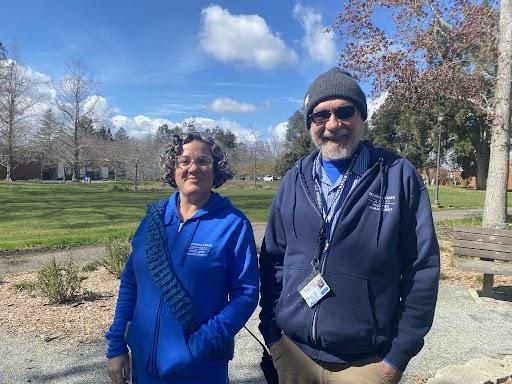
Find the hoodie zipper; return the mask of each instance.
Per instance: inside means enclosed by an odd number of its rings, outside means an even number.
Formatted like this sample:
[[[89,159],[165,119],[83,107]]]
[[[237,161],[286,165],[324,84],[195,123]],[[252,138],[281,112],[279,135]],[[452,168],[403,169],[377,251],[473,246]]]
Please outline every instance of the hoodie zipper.
[[[314,208],[315,211],[323,221],[324,220],[322,214],[318,209],[317,205],[313,202],[307,189],[304,183],[304,177],[302,171],[299,171],[300,176],[299,178],[304,191],[306,196],[309,201]]]
[[[152,349],[152,353],[150,361],[150,372],[153,374],[157,374],[156,367],[156,362],[157,346],[159,334],[160,323],[161,313],[163,306],[163,300],[164,299],[160,298],[159,304],[156,315],[156,319],[154,335]],[[171,257],[174,246],[177,242],[178,237],[179,237],[184,225],[187,223],[185,222],[181,224],[174,239],[172,247],[170,251],[170,255]]]
[[[358,187],[361,181],[376,168],[379,162],[377,162],[361,176],[358,183],[354,189],[350,191],[342,204],[340,208],[340,214],[337,221],[341,218],[341,215],[350,197]],[[318,345],[317,334],[317,330],[318,316],[319,306],[315,306],[311,329],[311,333],[313,342]],[[330,239],[329,241],[330,234],[326,234],[327,237],[326,242],[327,242],[322,251],[320,273],[322,276],[325,270],[325,265],[330,246]],[[318,209],[315,204],[313,204],[309,195],[301,178],[301,182],[306,195],[307,195],[308,199],[315,208],[315,210],[318,214]],[[323,221],[324,220],[322,215],[320,215]]]
[[[163,300],[164,299],[160,298],[159,305],[156,316],[156,321],[153,341],[152,352],[150,367],[150,372],[153,374],[157,374],[156,369],[156,362],[157,344],[159,333],[160,321],[160,317],[163,304]]]

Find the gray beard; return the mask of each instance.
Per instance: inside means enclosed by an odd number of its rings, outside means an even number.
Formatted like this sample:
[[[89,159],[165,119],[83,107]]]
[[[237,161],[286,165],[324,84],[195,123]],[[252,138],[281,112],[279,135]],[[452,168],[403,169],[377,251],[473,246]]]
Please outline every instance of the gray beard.
[[[335,143],[328,141],[324,141],[320,142],[315,142],[315,144],[320,150],[323,159],[334,160],[339,160],[344,159],[351,158],[354,153],[359,145],[359,141],[352,147],[341,147]]]
[[[342,148],[331,146],[321,145],[320,150],[323,159],[334,160],[338,160],[345,159],[351,157],[352,153],[349,153],[348,149],[346,148]]]

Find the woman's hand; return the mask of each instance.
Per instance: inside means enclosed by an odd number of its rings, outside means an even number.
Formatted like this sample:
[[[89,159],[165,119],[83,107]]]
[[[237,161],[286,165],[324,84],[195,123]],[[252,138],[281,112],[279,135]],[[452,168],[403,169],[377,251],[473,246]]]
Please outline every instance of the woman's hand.
[[[128,354],[124,354],[122,355],[116,356],[107,360],[107,368],[108,374],[110,378],[114,384],[125,384],[129,382],[130,378],[130,363]]]

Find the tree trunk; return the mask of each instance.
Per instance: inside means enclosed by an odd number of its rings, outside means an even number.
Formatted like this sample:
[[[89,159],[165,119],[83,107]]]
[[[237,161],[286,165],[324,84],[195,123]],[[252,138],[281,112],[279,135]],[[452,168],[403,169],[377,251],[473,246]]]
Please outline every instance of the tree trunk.
[[[500,8],[499,35],[498,49],[499,51],[493,122],[491,130],[491,140],[489,169],[482,226],[489,228],[502,228],[506,226],[507,201],[507,189],[509,165],[510,114],[512,79],[512,0],[501,0]]]
[[[79,125],[80,119],[79,108],[76,108],[74,126],[73,149],[73,153],[72,176],[72,182],[78,182],[80,177],[80,167],[79,160],[80,162],[79,143],[79,136],[78,138],[79,130]]]
[[[9,156],[6,166],[6,179],[5,177],[6,182],[12,182],[13,170],[14,168],[12,162],[12,160]]]
[[[486,136],[487,134],[485,128],[482,128],[481,136],[479,144],[476,155],[477,168],[476,179],[476,190],[485,190],[487,183],[488,172],[489,160],[489,147]]]
[[[78,182],[80,177],[79,155],[79,151],[78,148],[75,148],[73,152],[73,156],[72,173],[72,181],[74,182]]]
[[[135,164],[135,171],[134,188],[136,192],[138,188],[137,182],[138,180],[138,159],[136,159]]]
[[[7,140],[7,153],[6,176],[6,181],[11,182],[13,178],[14,164],[14,140],[15,118],[14,114],[15,106],[14,100],[11,96],[11,100],[9,104],[9,117],[7,135],[8,135]]]

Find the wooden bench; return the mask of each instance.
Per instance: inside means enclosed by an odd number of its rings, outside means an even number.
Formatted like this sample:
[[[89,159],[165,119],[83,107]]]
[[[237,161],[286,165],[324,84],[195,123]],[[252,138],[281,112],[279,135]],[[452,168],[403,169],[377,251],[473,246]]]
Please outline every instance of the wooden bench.
[[[512,275],[512,231],[506,230],[492,229],[476,227],[454,227],[454,244],[455,266],[460,270],[483,273],[484,275],[482,292],[483,296],[490,297],[492,296],[494,280],[494,275]]]

